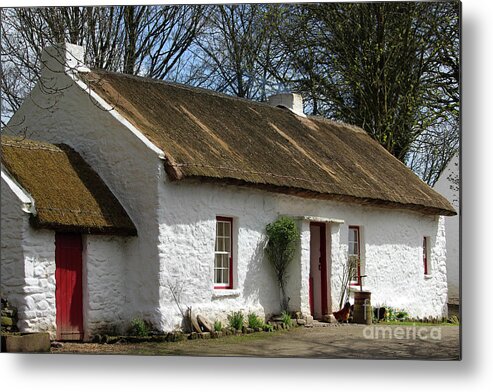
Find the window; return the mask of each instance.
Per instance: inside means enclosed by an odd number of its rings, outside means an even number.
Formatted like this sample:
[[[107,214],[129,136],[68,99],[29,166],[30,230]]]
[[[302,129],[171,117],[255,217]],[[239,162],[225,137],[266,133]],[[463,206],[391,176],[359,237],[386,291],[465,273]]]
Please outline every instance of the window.
[[[233,219],[225,217],[217,217],[216,222],[216,235],[215,248],[214,271],[214,288],[219,289],[231,289],[233,286],[232,267],[233,263],[232,242],[232,233]]]
[[[423,243],[422,248],[423,252],[422,259],[423,259],[424,273],[425,275],[429,275],[431,274],[431,270],[429,252],[429,237],[423,237]]]
[[[361,285],[361,281],[360,248],[360,230],[359,226],[349,226],[348,235],[348,262],[351,274],[350,283],[352,285]]]

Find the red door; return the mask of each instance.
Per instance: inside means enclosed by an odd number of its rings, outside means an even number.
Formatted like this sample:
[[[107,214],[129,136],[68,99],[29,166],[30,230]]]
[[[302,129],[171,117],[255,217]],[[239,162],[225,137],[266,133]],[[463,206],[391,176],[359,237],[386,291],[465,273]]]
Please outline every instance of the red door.
[[[82,296],[82,239],[80,234],[64,233],[57,233],[55,238],[56,280],[56,311],[57,339],[62,340],[83,340]]]
[[[328,281],[326,247],[326,224],[319,222],[310,222],[310,233],[313,237],[310,242],[310,269],[309,292],[309,301],[311,314],[320,318],[323,316],[328,314]]]

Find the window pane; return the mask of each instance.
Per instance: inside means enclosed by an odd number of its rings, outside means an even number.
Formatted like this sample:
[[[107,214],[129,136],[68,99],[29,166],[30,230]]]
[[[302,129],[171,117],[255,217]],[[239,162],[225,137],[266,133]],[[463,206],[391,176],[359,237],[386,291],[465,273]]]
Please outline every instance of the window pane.
[[[354,243],[350,242],[348,245],[348,251],[349,255],[353,255],[354,253]]]
[[[224,221],[219,218],[216,222],[215,245],[214,272],[214,283],[223,286],[229,286],[230,263],[230,259],[232,243],[231,233],[232,225],[230,221]]]
[[[230,236],[230,230],[231,230],[230,226],[230,222],[223,222],[223,236],[228,237]]]

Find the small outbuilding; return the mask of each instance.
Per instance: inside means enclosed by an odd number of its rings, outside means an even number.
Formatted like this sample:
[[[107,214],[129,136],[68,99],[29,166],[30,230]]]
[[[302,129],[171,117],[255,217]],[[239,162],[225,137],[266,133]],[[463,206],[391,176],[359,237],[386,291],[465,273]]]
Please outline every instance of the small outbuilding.
[[[18,327],[21,332],[38,331],[50,331],[57,339],[70,340],[82,339],[84,330],[91,330],[107,320],[112,320],[122,312],[123,305],[116,304],[122,300],[124,277],[124,251],[127,238],[136,235],[136,229],[122,206],[94,170],[69,146],[2,136],[1,141],[2,182],[1,187],[1,245],[2,249],[1,270],[1,290],[17,308]],[[112,296],[113,300],[108,302],[105,296]]]

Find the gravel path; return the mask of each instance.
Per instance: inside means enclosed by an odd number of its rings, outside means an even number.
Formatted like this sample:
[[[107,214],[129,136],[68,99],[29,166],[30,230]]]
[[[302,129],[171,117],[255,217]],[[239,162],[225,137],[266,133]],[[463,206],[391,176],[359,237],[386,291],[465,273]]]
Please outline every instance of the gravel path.
[[[362,358],[385,359],[422,359],[455,360],[460,359],[459,326],[403,326],[378,324],[367,327],[360,325],[343,325],[309,328],[297,328],[286,331],[271,333],[258,333],[242,336],[229,336],[218,339],[186,341],[173,343],[107,344],[65,343],[62,348],[52,349],[53,353],[123,354],[144,355],[218,356],[281,357],[325,358]]]

